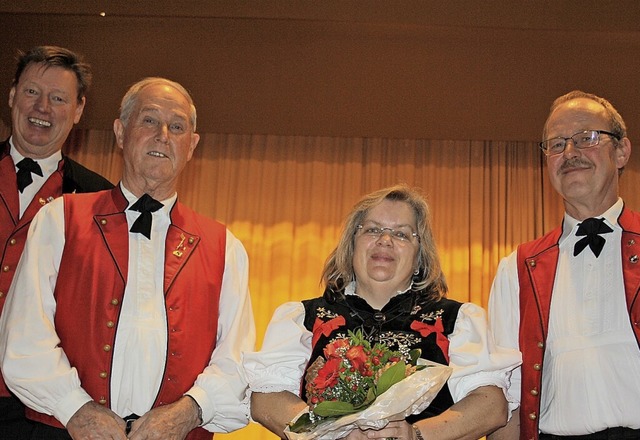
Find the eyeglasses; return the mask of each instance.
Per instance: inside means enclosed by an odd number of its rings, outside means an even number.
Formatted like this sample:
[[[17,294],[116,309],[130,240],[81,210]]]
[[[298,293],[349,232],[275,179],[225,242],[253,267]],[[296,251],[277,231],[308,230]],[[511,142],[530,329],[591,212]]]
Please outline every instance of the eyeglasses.
[[[363,235],[372,238],[378,239],[387,232],[391,238],[396,241],[402,243],[412,242],[415,238],[419,243],[420,239],[417,233],[408,228],[396,229],[386,227],[372,226],[368,226],[366,227],[360,224],[356,226],[357,232],[359,232]]]
[[[563,153],[566,147],[568,140],[572,140],[575,148],[580,150],[594,147],[599,144],[601,134],[609,135],[619,141],[620,139],[618,135],[604,130],[585,130],[566,138],[562,137],[556,137],[540,142],[539,145],[543,152],[548,156],[552,156]]]

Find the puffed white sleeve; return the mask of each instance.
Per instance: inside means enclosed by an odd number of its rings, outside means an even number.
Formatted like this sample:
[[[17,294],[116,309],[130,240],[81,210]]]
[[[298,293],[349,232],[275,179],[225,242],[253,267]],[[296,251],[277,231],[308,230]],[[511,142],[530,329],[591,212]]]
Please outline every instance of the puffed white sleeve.
[[[497,345],[502,348],[519,350],[519,337],[520,315],[519,297],[520,293],[517,269],[517,250],[502,259],[498,267],[497,273],[492,286],[488,306],[490,330]],[[511,379],[511,386],[509,390],[509,399],[519,403],[521,395],[521,367],[519,366],[513,372]]]
[[[451,394],[454,402],[458,402],[472,391],[482,386],[494,385],[502,389],[509,404],[510,412],[517,408],[517,402],[511,400],[508,391],[511,385],[511,376],[513,371],[521,362],[520,352],[515,349],[496,346],[488,327],[487,316],[484,309],[472,303],[465,303],[460,307],[453,332],[449,336],[450,344],[449,348],[450,364],[453,371],[448,383]]]
[[[299,396],[302,378],[311,353],[312,333],[304,327],[304,320],[305,314],[303,305],[299,302],[288,302],[277,308],[267,328],[261,350],[257,352],[244,353],[243,364],[249,384],[249,392],[261,392],[265,393],[287,391]]]

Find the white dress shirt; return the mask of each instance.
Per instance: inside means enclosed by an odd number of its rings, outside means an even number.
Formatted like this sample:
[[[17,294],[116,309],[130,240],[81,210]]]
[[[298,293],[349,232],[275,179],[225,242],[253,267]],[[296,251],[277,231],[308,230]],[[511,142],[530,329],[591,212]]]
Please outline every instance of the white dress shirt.
[[[65,242],[63,199],[58,198],[41,209],[32,222],[24,253],[18,267],[0,322],[0,353],[6,381],[10,389],[31,408],[54,416],[64,424],[85,403],[93,399],[82,389],[77,373],[60,348],[54,325],[56,304],[53,295],[59,265]],[[129,233],[129,268],[123,303],[114,346],[111,388],[112,396],[111,409],[122,418],[133,413],[141,415],[149,411],[158,392],[166,361],[167,329],[163,287],[164,265],[164,242],[170,222],[169,213],[176,200],[176,194],[163,202],[164,207],[153,213],[151,240],[138,233]],[[199,375],[192,388],[186,392],[195,399],[202,409],[205,429],[215,432],[228,432],[246,425],[248,421],[248,402],[245,398],[246,382],[240,368],[240,352],[254,349],[255,331],[248,287],[248,259],[242,244],[227,229],[225,263],[219,305],[217,344],[208,367]],[[141,213],[126,209],[129,228]],[[120,185],[130,205],[136,201],[136,197]]]
[[[640,350],[631,327],[624,290],[621,255],[621,227],[616,223],[624,204],[619,198],[616,203],[601,216],[613,232],[601,235],[607,240],[601,254],[596,258],[588,245],[577,257],[573,256],[574,245],[581,237],[575,235],[579,221],[565,214],[562,233],[559,243],[559,256],[551,303],[548,336],[544,355],[539,428],[541,432],[559,435],[578,435],[592,433],[611,427],[622,426],[640,429]],[[500,263],[492,289],[489,304],[490,323],[498,345],[517,348],[520,316],[517,265],[517,252],[513,252]],[[514,399],[520,400],[521,368],[513,374],[514,385],[510,390]]]

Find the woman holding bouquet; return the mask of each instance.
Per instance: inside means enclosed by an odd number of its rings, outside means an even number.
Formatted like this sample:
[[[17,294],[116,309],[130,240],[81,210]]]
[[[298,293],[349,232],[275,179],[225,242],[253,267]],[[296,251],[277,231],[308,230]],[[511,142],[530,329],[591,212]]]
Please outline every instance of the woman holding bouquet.
[[[411,350],[420,349],[422,358],[451,367],[451,376],[426,409],[419,413],[374,429],[354,429],[341,437],[349,439],[391,438],[400,439],[477,439],[506,424],[511,408],[505,397],[511,370],[520,363],[520,354],[514,351],[497,351],[487,331],[486,317],[483,309],[471,303],[462,304],[446,298],[447,287],[440,265],[431,229],[427,204],[418,193],[404,186],[394,186],[365,196],[347,217],[340,241],[325,263],[322,279],[326,288],[322,298],[283,304],[276,310],[267,330],[261,351],[244,355],[243,365],[249,381],[252,418],[282,438],[291,422],[323,400],[354,400],[359,385],[369,376],[378,377],[379,373],[373,373],[383,355],[385,364],[409,358]],[[367,343],[358,344],[332,371],[332,354],[353,335]],[[374,347],[375,356],[363,360],[364,347]],[[343,388],[345,380],[352,384],[350,389]],[[356,378],[356,373],[364,368],[364,373]]]

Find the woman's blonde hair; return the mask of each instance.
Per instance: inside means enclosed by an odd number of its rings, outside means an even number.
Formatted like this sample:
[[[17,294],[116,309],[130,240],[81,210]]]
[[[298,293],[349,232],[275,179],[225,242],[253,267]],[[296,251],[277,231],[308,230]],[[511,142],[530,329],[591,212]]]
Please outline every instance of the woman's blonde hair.
[[[442,271],[430,223],[429,207],[423,197],[415,190],[403,185],[397,185],[376,191],[365,196],[356,204],[351,212],[346,218],[342,233],[337,246],[326,260],[322,275],[322,284],[334,291],[340,291],[349,283],[355,280],[353,261],[355,242],[355,235],[358,225],[362,224],[370,210],[384,201],[389,200],[407,203],[413,210],[415,215],[419,245],[417,266],[418,272],[413,278],[412,291],[426,290],[437,299],[444,297],[448,290],[444,275]]]

